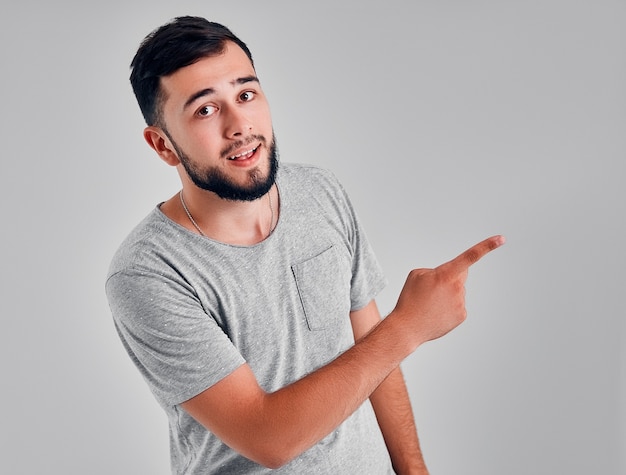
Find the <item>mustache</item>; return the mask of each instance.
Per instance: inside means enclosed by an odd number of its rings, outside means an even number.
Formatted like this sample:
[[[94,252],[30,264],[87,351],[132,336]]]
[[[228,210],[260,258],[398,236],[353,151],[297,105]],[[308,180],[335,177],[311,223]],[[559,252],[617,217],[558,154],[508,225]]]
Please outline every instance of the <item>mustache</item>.
[[[232,155],[234,151],[240,148],[250,144],[259,140],[263,145],[267,144],[266,138],[262,135],[253,134],[243,139],[234,142],[220,152],[222,158],[226,158]]]

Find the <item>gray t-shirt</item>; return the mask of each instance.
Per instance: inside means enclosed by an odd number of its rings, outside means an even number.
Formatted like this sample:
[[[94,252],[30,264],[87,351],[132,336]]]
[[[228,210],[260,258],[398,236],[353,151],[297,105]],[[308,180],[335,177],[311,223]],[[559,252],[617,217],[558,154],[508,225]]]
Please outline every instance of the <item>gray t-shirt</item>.
[[[265,240],[253,246],[228,245],[195,234],[168,219],[157,207],[127,237],[113,259],[106,284],[106,289],[115,324],[123,344],[169,418],[172,469],[174,473],[198,474],[219,473],[261,473],[380,474],[393,473],[387,451],[369,401],[326,438],[285,467],[273,472],[237,454],[187,414],[179,405],[216,383],[245,362],[250,365],[261,387],[267,391],[275,391],[328,363],[354,344],[348,312],[365,307],[385,285],[384,278],[344,190],[332,174],[317,168],[303,165],[281,164],[277,178],[280,201],[280,219],[272,234]]]

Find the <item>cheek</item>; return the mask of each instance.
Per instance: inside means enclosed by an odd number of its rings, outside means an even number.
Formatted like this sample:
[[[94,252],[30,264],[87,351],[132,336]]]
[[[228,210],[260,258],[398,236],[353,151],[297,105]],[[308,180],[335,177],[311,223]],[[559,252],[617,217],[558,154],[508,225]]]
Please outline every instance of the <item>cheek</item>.
[[[194,152],[197,154],[206,154],[211,155],[219,151],[219,136],[212,128],[204,127],[195,127],[195,128],[187,130],[185,137],[188,144],[189,153]]]
[[[269,107],[266,106],[261,110],[258,111],[256,115],[255,120],[261,130],[268,140],[271,138],[273,129],[272,124],[271,116],[270,112]]]

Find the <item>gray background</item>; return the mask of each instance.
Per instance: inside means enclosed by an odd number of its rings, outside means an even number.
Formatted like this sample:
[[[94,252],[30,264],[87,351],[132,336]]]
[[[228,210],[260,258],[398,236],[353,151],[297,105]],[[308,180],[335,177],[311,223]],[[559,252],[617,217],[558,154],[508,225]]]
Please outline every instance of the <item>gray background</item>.
[[[469,321],[444,339],[424,345],[403,364],[425,453],[433,474],[625,474],[624,345],[624,161],[626,149],[626,2],[603,0],[458,1],[312,2],[194,1],[182,2],[35,2],[24,0],[0,14],[3,232],[0,313],[2,317],[0,473],[165,474],[169,469],[166,420],[117,340],[102,287],[109,259],[122,238],[157,203],[178,191],[178,177],[142,142],[142,120],[128,84],[128,64],[142,37],[177,14],[199,14],[227,24],[250,45],[271,104],[282,159],[329,167],[340,177],[351,195],[389,279],[389,287],[378,299],[383,312],[391,310],[409,269],[440,264],[489,234],[504,233],[509,243],[474,266],[468,282]]]

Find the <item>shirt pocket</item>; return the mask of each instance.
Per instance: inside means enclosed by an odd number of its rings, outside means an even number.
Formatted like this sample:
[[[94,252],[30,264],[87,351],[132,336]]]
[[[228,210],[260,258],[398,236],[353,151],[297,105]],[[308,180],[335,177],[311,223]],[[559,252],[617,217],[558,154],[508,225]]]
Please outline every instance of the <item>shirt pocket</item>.
[[[309,330],[317,331],[335,327],[340,321],[348,318],[350,310],[350,286],[351,274],[349,260],[338,251],[337,247],[331,246],[313,257],[292,265],[292,269],[301,303]]]

